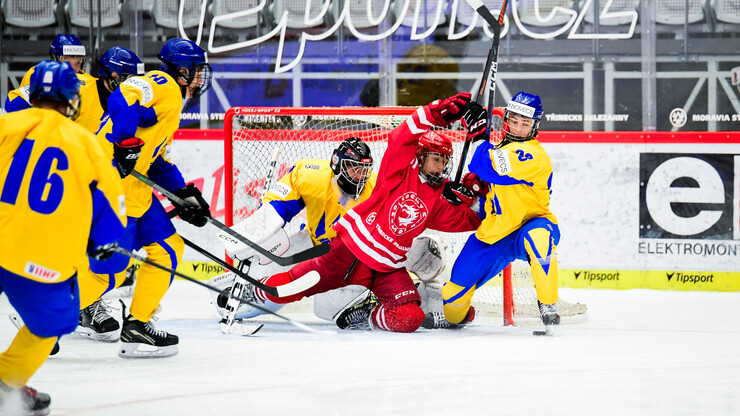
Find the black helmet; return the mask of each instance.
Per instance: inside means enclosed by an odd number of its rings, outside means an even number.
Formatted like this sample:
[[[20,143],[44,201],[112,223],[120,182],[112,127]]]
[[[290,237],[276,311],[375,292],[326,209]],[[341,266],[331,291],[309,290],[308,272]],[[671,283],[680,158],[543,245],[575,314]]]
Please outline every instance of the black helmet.
[[[336,177],[337,184],[344,193],[355,198],[359,197],[370,176],[373,162],[370,149],[360,138],[350,137],[342,142],[334,151],[330,162],[330,166]]]

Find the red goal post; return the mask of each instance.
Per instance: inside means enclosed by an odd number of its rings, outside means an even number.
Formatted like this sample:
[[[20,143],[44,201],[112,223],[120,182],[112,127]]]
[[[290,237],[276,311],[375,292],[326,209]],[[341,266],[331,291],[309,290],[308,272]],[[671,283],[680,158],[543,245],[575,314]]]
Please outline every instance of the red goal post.
[[[275,179],[282,177],[297,160],[309,158],[328,160],[340,142],[349,137],[360,137],[370,148],[377,168],[383,156],[389,132],[403,122],[417,107],[379,107],[374,108],[354,107],[233,107],[226,113],[224,122],[225,166],[225,224],[230,226],[246,218],[258,208],[270,162],[275,148],[281,148]],[[474,303],[479,311],[503,315],[505,326],[523,322],[528,319],[538,320],[539,316],[533,283],[527,262],[516,262],[475,292]],[[465,129],[457,122],[446,128],[438,128],[437,132],[451,138],[454,151],[452,172],[456,171],[465,136]],[[454,261],[470,233],[443,234],[450,260],[446,272],[448,277]],[[285,227],[288,234],[299,230],[306,215],[299,215]]]

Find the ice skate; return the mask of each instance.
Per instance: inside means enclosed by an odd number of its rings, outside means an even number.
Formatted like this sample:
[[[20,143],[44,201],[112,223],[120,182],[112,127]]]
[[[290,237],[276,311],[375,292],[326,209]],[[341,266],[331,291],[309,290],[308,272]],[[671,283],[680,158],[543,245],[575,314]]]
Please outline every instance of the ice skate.
[[[104,295],[104,297],[109,298],[129,298],[133,296],[134,291],[135,287],[136,275],[136,266],[130,266],[126,271],[125,279],[121,285],[117,288],[113,289]]]
[[[374,295],[363,292],[360,296],[364,295],[366,297],[358,302],[351,302],[336,314],[334,320],[338,327],[342,329],[361,330],[371,329],[371,325],[370,321],[372,312],[380,303]]]
[[[538,301],[539,308],[541,317],[543,323],[546,327],[550,326],[559,325],[560,321],[560,312],[554,304],[544,304]]]
[[[421,326],[427,329],[458,329],[462,328],[475,319],[475,309],[471,306],[462,322],[455,324],[448,321],[445,316],[444,312],[428,312]]]
[[[124,320],[120,338],[122,342],[118,355],[122,358],[163,358],[173,356],[178,353],[178,349],[177,345],[179,341],[178,336],[170,334],[163,330],[156,329],[151,322],[143,322],[138,320],[129,314]]]
[[[17,415],[26,415],[41,416],[50,414],[50,407],[51,397],[47,394],[38,392],[34,389],[27,386],[17,389],[12,388],[1,381],[0,382],[0,414]]]
[[[94,340],[106,342],[115,342],[119,340],[120,324],[108,313],[111,310],[105,302],[99,299],[88,307],[84,308],[80,311],[79,325],[75,331],[76,335],[85,337],[89,337]]]

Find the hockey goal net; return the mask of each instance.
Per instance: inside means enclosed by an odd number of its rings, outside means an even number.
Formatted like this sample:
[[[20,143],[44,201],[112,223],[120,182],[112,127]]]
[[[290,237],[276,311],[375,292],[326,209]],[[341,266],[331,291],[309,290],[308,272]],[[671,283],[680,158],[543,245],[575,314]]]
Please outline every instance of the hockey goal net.
[[[348,137],[359,137],[370,146],[377,170],[384,153],[389,132],[404,121],[415,108],[407,107],[379,108],[341,107],[329,108],[290,108],[234,107],[227,112],[224,125],[225,155],[225,192],[226,224],[230,226],[244,220],[258,208],[263,194],[270,163],[277,147],[280,151],[276,166],[275,180],[285,175],[297,160],[309,158],[327,160],[339,143]],[[525,324],[531,321],[540,321],[536,295],[528,263],[518,260],[476,292],[472,301],[478,311],[503,315],[505,324]],[[470,233],[444,234],[449,262],[445,275],[447,279],[453,263]],[[585,305],[566,302],[561,299],[558,304],[563,323],[583,321],[586,315]],[[455,152],[452,171],[456,172],[458,159],[463,147],[464,130],[457,121],[450,127],[437,130],[452,139]],[[305,212],[295,217],[286,227],[288,234],[298,231],[306,221]]]

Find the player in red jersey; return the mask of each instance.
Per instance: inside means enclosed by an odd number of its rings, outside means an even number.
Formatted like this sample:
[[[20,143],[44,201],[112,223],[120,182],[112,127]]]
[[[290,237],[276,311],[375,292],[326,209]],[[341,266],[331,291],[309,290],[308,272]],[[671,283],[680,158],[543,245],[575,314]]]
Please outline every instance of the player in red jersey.
[[[420,108],[390,133],[387,150],[382,160],[376,185],[370,198],[350,210],[333,227],[339,237],[332,240],[330,253],[298,264],[289,271],[271,276],[262,280],[273,287],[285,284],[309,273],[319,273],[320,279],[316,285],[299,294],[281,298],[273,297],[250,285],[248,292],[252,291],[255,299],[268,299],[277,303],[290,303],[312,295],[352,284],[366,286],[378,299],[359,304],[338,314],[336,321],[341,328],[354,329],[368,329],[372,327],[398,332],[412,332],[420,327],[425,315],[420,306],[420,296],[405,267],[406,257],[414,238],[428,228],[445,232],[460,232],[476,230],[481,221],[477,213],[469,208],[474,201],[474,194],[460,183],[452,182],[446,178],[451,168],[452,144],[450,139],[430,129],[435,126],[444,127],[461,118],[470,100],[470,93],[461,93],[444,100],[438,100]]]

